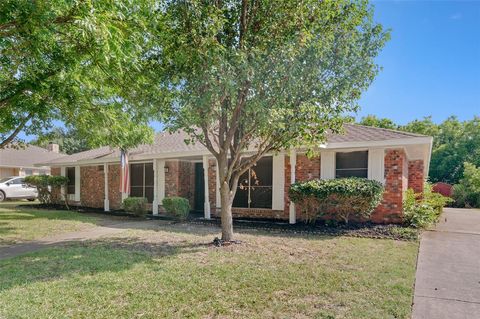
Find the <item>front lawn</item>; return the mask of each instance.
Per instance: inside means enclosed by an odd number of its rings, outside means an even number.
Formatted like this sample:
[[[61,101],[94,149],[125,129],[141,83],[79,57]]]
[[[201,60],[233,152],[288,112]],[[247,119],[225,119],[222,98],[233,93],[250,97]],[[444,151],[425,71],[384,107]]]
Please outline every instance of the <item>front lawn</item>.
[[[0,261],[0,317],[11,318],[186,318],[409,318],[412,299],[415,268],[418,243],[388,240],[341,237],[282,235],[249,230],[236,235],[242,244],[219,248],[208,245],[219,232],[218,228],[156,221],[152,230],[128,230],[114,237],[55,248]]]
[[[53,235],[80,230],[93,226],[98,220],[98,218],[72,211],[41,210],[29,208],[19,208],[16,206],[29,203],[27,202],[13,202],[7,201],[0,203],[0,247]]]

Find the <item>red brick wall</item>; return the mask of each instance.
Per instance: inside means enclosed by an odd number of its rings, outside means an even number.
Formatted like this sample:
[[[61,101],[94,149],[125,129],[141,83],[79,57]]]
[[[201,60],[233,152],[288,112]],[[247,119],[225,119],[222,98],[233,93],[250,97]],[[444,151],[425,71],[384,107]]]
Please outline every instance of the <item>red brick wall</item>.
[[[52,199],[55,201],[53,202],[58,202],[64,199],[61,199],[61,189],[58,187],[56,187],[51,190],[52,195]],[[51,175],[54,176],[60,176],[61,174],[61,168],[59,167],[52,167],[51,170]]]
[[[194,163],[190,162],[174,160],[175,161],[168,161],[164,164],[168,168],[168,172],[165,173],[165,197],[180,196],[189,199],[190,204],[193,208],[194,201],[195,181],[195,174]]]
[[[313,179],[317,179],[320,178],[320,168],[321,164],[320,161],[320,157],[317,157],[310,159],[305,155],[301,155],[297,155],[296,168],[296,181],[305,181]]]
[[[104,205],[105,188],[104,181],[104,176],[103,165],[99,166],[88,166],[80,167],[80,197],[81,205],[87,207],[98,208],[102,208]]]
[[[373,213],[371,217],[371,220],[376,223],[392,223],[401,222],[402,214],[402,206],[403,192],[406,190],[404,180],[406,175],[405,168],[406,156],[404,151],[399,149],[394,149],[392,150],[387,150],[385,156],[385,190],[382,202]]]
[[[284,214],[286,217],[286,219],[290,219],[289,218],[290,200],[288,194],[291,183],[291,171],[290,158],[289,156],[285,156],[285,160],[284,162],[285,168],[284,179],[285,177],[284,186]]]
[[[232,214],[234,218],[242,217],[244,218],[248,218],[271,219],[279,219],[283,220],[288,219],[288,213],[285,217],[284,211],[278,210],[267,209],[253,208],[232,208]],[[218,211],[218,216],[220,213]]]
[[[105,175],[103,164],[102,165],[88,166],[81,166],[80,171],[81,176],[80,183],[80,197],[82,206],[94,208],[104,208],[105,190]],[[121,209],[121,204],[120,179],[120,166],[117,164],[110,164],[108,167],[108,196],[110,209]]]
[[[313,179],[320,179],[320,172],[321,166],[320,157],[317,157],[310,159],[305,155],[301,154],[297,154],[296,167],[295,175],[296,181],[305,181]],[[303,220],[304,218],[301,208],[297,204],[296,209],[296,216],[297,220]],[[289,213],[288,210],[286,215],[288,220]],[[288,173],[289,174],[288,178],[290,178],[290,169]],[[287,198],[288,196],[288,188],[287,190]]]
[[[192,208],[194,205],[195,180],[195,164],[191,162],[181,161],[179,162],[178,181],[178,196],[180,196],[188,199]]]
[[[109,164],[108,167],[108,191],[109,203],[110,209],[117,209],[121,208],[122,201],[120,189],[120,174],[121,172],[119,164]]]
[[[165,197],[178,196],[178,187],[179,183],[178,181],[179,165],[179,161],[175,160],[176,161],[169,161],[165,162],[165,167],[168,167],[168,172],[165,172]]]
[[[208,180],[209,196],[209,200],[212,213],[216,207],[216,161],[215,159],[210,159],[209,161],[208,174]]]
[[[412,188],[413,189],[415,193],[422,193],[424,189],[424,164],[423,160],[413,160],[408,162],[408,188]]]

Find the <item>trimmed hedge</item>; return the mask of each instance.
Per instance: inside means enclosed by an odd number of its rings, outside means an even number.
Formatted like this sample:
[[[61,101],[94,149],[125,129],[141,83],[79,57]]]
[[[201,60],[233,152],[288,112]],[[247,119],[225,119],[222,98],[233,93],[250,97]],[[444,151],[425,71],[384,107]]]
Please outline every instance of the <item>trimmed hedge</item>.
[[[162,204],[165,210],[167,215],[179,220],[183,220],[187,219],[188,216],[190,211],[190,205],[188,199],[180,197],[167,197],[163,199]]]
[[[316,179],[292,184],[289,190],[290,199],[294,202],[300,205],[305,215],[305,222],[313,222],[321,215],[328,214],[335,218],[348,223],[351,217],[362,218],[369,218],[374,209],[378,206],[382,199],[384,188],[382,184],[377,181],[360,178],[353,177],[349,178],[345,178],[325,180]]]
[[[141,217],[146,215],[147,213],[147,205],[148,201],[147,198],[141,197],[128,197],[123,200],[123,207],[126,212],[129,212]]]
[[[31,176],[25,176],[25,183],[36,187],[38,192],[38,198],[41,203],[46,204],[59,204],[61,199],[53,195],[51,191],[56,190],[60,193],[59,188],[68,184],[68,178],[64,176],[38,175]],[[68,208],[68,204],[65,197],[65,203]]]

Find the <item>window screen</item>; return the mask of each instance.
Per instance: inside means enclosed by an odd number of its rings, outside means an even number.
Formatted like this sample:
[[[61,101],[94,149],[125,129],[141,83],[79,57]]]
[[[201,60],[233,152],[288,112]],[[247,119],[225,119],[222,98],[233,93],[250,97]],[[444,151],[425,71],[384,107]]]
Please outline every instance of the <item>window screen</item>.
[[[130,185],[131,189],[130,196],[133,197],[143,197],[147,198],[148,202],[151,203],[153,202],[153,198],[154,190],[153,191],[154,182],[153,163],[141,163],[137,164],[130,164]]]
[[[336,152],[336,178],[351,177],[360,177],[367,178],[368,174],[368,151],[358,151],[354,152]]]
[[[234,207],[257,208],[272,208],[272,188],[273,174],[272,157],[264,157],[258,161],[256,165],[250,169],[240,178],[239,183],[233,204]]]
[[[68,179],[67,190],[67,194],[75,194],[75,180],[76,176],[75,171],[75,167],[67,167],[66,170],[66,175]]]

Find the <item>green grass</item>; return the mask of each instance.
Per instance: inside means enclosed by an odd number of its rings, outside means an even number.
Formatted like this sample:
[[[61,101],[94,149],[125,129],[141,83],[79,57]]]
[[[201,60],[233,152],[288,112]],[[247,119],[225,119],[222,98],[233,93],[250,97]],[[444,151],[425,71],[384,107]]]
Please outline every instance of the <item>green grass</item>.
[[[42,238],[48,236],[84,229],[92,226],[97,222],[98,218],[91,216],[71,211],[59,211],[41,210],[29,208],[18,208],[17,205],[29,203],[27,202],[0,202],[0,247],[3,246]]]
[[[219,233],[217,228],[158,222],[154,229],[128,230],[115,237],[44,250],[10,259],[0,261],[0,318],[227,318],[409,318],[412,298],[416,258],[418,242],[339,237],[301,236],[274,234],[251,230],[236,234],[242,244],[218,248],[207,245]]]

